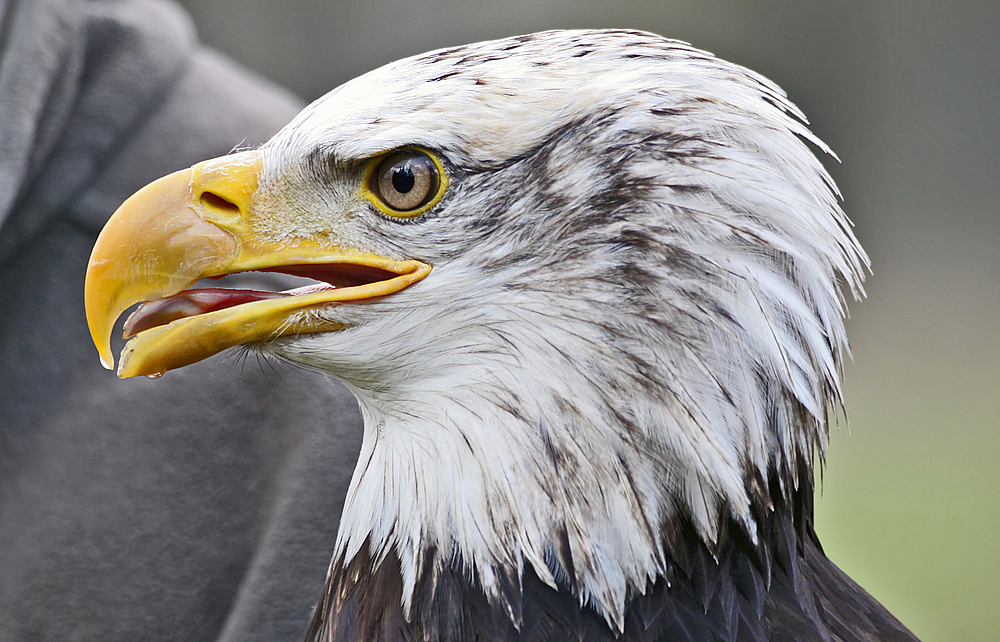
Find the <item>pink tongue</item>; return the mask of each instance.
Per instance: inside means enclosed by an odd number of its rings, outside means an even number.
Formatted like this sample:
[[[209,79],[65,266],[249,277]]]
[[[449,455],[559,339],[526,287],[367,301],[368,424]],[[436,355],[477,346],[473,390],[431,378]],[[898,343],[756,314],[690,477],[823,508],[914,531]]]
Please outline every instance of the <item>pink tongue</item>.
[[[212,288],[204,289],[187,290],[167,298],[142,304],[125,322],[123,334],[126,339],[148,329],[166,324],[177,319],[188,317],[255,301],[283,297],[289,294],[263,291]]]

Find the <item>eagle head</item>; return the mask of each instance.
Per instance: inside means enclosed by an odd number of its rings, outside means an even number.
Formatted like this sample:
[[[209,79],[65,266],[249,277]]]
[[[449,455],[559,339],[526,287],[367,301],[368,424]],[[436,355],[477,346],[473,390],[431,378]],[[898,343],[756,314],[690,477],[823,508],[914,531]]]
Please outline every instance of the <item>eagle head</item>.
[[[769,511],[812,482],[813,457],[826,441],[828,408],[840,400],[839,374],[846,348],[843,289],[859,296],[867,259],[837,202],[837,189],[809,146],[827,151],[780,89],[759,75],[676,41],[634,31],[555,31],[436,51],[390,64],[352,80],[313,103],[263,146],[199,164],[144,187],[115,213],[97,241],[87,276],[86,299],[90,328],[106,365],[113,361],[108,337],[118,315],[137,302],[147,302],[128,319],[119,376],[159,375],[239,344],[331,374],[357,395],[365,420],[364,441],[341,521],[333,569],[347,568],[361,556],[371,570],[392,558],[398,566],[402,612],[411,615],[428,574],[458,568],[519,627],[518,586],[529,568],[545,585],[568,591],[620,633],[629,600],[669,574],[679,531],[688,527],[710,552],[737,536],[759,546]],[[202,278],[256,270],[307,276],[317,283],[284,292],[188,288]]]

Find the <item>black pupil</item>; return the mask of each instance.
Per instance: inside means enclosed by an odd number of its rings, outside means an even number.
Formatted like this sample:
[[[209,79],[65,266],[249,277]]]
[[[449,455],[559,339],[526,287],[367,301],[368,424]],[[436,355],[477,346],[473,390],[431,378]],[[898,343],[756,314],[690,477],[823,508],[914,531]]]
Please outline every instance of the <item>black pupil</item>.
[[[404,194],[413,189],[415,182],[414,174],[408,163],[395,166],[392,170],[392,186],[398,192]]]

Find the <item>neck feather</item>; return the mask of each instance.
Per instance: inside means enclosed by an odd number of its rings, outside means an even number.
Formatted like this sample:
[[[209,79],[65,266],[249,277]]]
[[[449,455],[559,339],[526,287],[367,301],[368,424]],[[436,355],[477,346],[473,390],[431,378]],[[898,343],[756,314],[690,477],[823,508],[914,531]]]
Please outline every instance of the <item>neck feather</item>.
[[[809,477],[817,420],[804,407],[791,403],[796,416],[769,415],[761,408],[746,414],[730,403],[734,416],[710,416],[692,409],[718,407],[718,390],[690,375],[683,390],[654,379],[638,387],[635,382],[655,376],[643,369],[664,356],[650,353],[633,359],[610,359],[599,350],[619,350],[584,325],[559,329],[563,346],[571,336],[588,345],[554,350],[552,336],[520,336],[516,342],[531,359],[506,351],[469,355],[455,349],[440,378],[425,370],[422,377],[382,383],[378,389],[351,384],[365,415],[365,439],[345,506],[335,557],[345,567],[366,554],[377,566],[390,558],[398,562],[403,613],[409,615],[426,567],[461,567],[488,598],[516,621],[520,579],[528,566],[546,586],[571,585],[581,604],[588,604],[616,630],[622,630],[628,597],[663,578],[677,525],[687,523],[710,550],[726,537],[724,524],[736,523],[750,542],[757,542],[760,525],[754,508],[771,504],[768,477],[796,479],[803,461]],[[746,417],[768,417],[770,421],[795,422],[792,462],[767,454],[768,445]],[[471,338],[458,339],[444,327],[440,332],[468,345]],[[584,364],[574,355],[592,354]]]

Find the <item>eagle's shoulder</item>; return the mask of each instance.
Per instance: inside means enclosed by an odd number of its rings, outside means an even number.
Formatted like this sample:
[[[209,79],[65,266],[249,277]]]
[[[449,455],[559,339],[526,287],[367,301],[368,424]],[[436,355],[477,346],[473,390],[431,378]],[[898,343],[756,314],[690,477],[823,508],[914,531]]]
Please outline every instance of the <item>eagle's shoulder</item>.
[[[912,642],[917,639],[895,617],[837,567],[824,553],[813,529],[805,496],[798,508],[780,507],[767,522],[768,545],[763,549],[741,536],[739,527],[733,523],[716,551],[710,550],[689,523],[676,530],[666,574],[626,601],[624,630],[617,634],[604,618],[579,599],[579,592],[561,578],[553,588],[542,581],[530,566],[525,568],[519,586],[509,586],[506,610],[490,602],[463,564],[433,564],[434,550],[427,553],[409,618],[403,613],[400,561],[391,554],[376,565],[363,549],[353,562],[332,573],[325,601],[318,607],[308,639],[328,641],[378,640],[388,642],[418,640],[449,642],[601,642],[605,641],[736,642],[810,641],[847,642]]]

